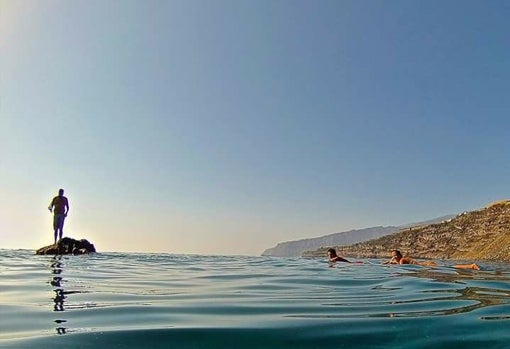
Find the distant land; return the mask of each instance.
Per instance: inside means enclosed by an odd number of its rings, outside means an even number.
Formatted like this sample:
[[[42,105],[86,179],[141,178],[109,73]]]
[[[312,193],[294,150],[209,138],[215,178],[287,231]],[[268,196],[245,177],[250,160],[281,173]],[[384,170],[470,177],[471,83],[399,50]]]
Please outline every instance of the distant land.
[[[371,240],[360,242],[346,246],[334,245],[340,255],[353,258],[388,258],[391,249],[398,249],[404,254],[415,258],[436,259],[446,259],[472,261],[510,262],[510,200],[502,200],[493,203],[481,209],[469,212],[464,212],[451,219],[440,222],[418,227],[407,227],[396,233]],[[317,250],[305,252],[302,256],[309,257],[324,257],[326,253],[326,246]]]
[[[318,237],[279,243],[274,247],[265,250],[262,254],[264,256],[287,257],[300,257],[304,252],[318,249],[322,247],[328,247],[342,245],[348,245],[377,238],[387,235],[395,233],[405,228],[420,226],[443,221],[454,217],[454,215],[449,215],[421,222],[413,223],[397,226],[379,226],[336,233]]]

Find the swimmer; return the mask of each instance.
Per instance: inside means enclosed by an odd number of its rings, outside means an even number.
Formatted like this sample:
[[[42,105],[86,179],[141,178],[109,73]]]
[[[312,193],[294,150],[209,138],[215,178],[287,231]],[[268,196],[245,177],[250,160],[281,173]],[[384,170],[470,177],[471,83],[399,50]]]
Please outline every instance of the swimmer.
[[[390,260],[382,263],[385,264],[409,264],[425,266],[437,266],[437,263],[433,261],[426,261],[420,262],[413,259],[409,257],[403,257],[400,251],[395,249],[391,251],[391,256]],[[471,264],[458,264],[453,266],[454,268],[465,269],[469,269],[480,270],[480,268],[477,264],[473,263]]]
[[[330,248],[327,252],[329,260],[329,262],[340,262],[353,263],[337,255],[336,249]]]

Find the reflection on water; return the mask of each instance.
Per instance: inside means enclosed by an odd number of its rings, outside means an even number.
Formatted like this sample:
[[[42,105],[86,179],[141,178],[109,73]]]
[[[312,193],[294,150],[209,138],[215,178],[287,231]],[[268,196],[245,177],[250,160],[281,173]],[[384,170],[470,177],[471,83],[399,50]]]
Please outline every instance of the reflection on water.
[[[500,270],[481,272],[471,270],[457,269],[453,272],[445,268],[441,269],[429,268],[418,268],[418,269],[396,274],[401,277],[411,277],[418,278],[446,285],[438,289],[426,290],[420,290],[415,293],[424,296],[411,300],[395,301],[391,304],[424,303],[441,302],[455,305],[455,307],[438,309],[429,309],[425,311],[416,311],[397,313],[391,313],[386,316],[393,317],[408,317],[439,316],[466,313],[487,307],[499,305],[506,305],[510,304],[510,277]],[[505,319],[510,318],[510,315],[499,315],[497,316],[487,316],[481,317],[482,320]]]
[[[20,341],[17,348],[50,347],[56,344],[62,347],[85,348],[123,342],[123,348],[143,348],[152,335],[151,347],[164,348],[171,342],[177,348],[222,348],[223,338],[236,339],[240,346],[254,348],[314,348],[340,342],[345,343],[345,348],[439,349],[506,348],[510,338],[510,265],[489,266],[492,270],[457,270],[449,267],[385,266],[367,261],[363,264],[338,264],[330,269],[326,260],[251,257],[187,256],[160,254],[99,254],[87,256],[35,256],[31,253],[7,252],[0,252],[0,347],[16,348],[10,340]],[[251,345],[251,340],[259,340],[258,345]]]
[[[63,335],[68,333],[69,329],[67,325],[68,321],[66,312],[70,309],[79,309],[85,307],[81,304],[69,305],[69,301],[68,297],[73,294],[89,293],[87,291],[75,290],[69,290],[68,287],[76,287],[76,279],[77,271],[71,262],[76,262],[76,260],[71,260],[67,258],[81,258],[74,256],[69,256],[55,255],[51,257],[50,264],[50,271],[52,276],[48,283],[53,287],[54,297],[52,298],[53,304],[52,313],[56,313],[58,317],[53,322],[57,324],[56,331],[57,335]],[[70,274],[74,282],[70,283],[67,277]],[[71,267],[65,265],[65,262],[71,263]]]
[[[52,277],[50,284],[54,287],[53,310],[60,315],[54,322],[58,324],[57,334],[68,334],[67,317],[63,316],[67,308],[75,310],[124,306],[137,306],[139,310],[150,310],[151,306],[168,307],[185,313],[201,314],[206,318],[223,313],[249,312],[251,304],[260,302],[260,310],[254,312],[263,314],[267,296],[275,302],[280,302],[281,314],[283,318],[321,319],[376,318],[409,318],[436,317],[470,313],[484,308],[510,304],[510,277],[508,271],[482,271],[455,269],[447,267],[387,266],[360,265],[356,266],[336,265],[327,276],[327,265],[308,273],[305,269],[296,269],[295,260],[281,268],[271,266],[260,269],[260,259],[253,265],[219,259],[206,268],[195,268],[199,263],[188,265],[188,260],[160,260],[168,264],[165,268],[153,263],[154,256],[132,264],[127,260],[102,272],[97,269],[93,272],[98,277],[105,273],[110,282],[86,286],[92,291],[68,290],[69,284],[76,287],[76,260],[66,260],[71,263],[74,282],[69,283],[65,276],[63,256],[53,256],[51,264]],[[76,302],[70,306],[67,299],[71,294],[93,292],[96,302]],[[508,319],[510,314],[498,314],[479,316],[481,320]],[[101,301],[101,295],[115,295],[120,299],[116,302]],[[176,298],[170,297],[152,298],[170,294],[180,295]],[[331,273],[338,272],[344,275],[339,279]],[[306,312],[301,312],[299,304],[306,305]],[[198,304],[207,305],[198,311]],[[104,266],[113,261],[103,260]],[[227,275],[225,269],[234,271]],[[331,281],[338,284],[332,288]],[[211,304],[206,299],[215,299]]]
[[[64,265],[61,255],[55,255],[52,259],[50,267],[53,277],[50,282],[50,285],[54,287],[55,296],[53,299],[54,304],[53,311],[56,312],[64,312],[65,308],[64,306],[66,298],[66,293],[64,289],[63,285],[65,281],[61,275],[62,275],[64,269]],[[53,321],[57,324],[56,330],[57,334],[61,335],[66,334],[67,328],[62,325],[68,321],[64,319],[59,318]]]

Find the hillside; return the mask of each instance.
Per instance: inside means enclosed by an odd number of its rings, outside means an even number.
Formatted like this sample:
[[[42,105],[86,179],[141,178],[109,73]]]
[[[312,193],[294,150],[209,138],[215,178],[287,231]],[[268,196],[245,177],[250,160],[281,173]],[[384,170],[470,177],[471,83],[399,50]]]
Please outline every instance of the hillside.
[[[398,226],[380,226],[354,230],[331,234],[315,238],[311,238],[280,243],[276,246],[266,250],[261,254],[264,256],[289,257],[295,257],[300,256],[306,251],[314,250],[324,246],[348,245],[381,237],[387,235],[395,233],[402,229],[412,226],[421,226],[442,221],[454,217],[449,215],[422,222],[414,223]]]
[[[365,258],[387,258],[391,249],[399,249],[403,254],[418,258],[469,260],[483,260],[497,262],[510,262],[510,199],[493,203],[485,208],[470,212],[465,212],[453,218],[439,223],[418,227],[411,227],[403,229],[396,233],[372,240],[358,243],[348,246],[332,246],[337,248],[339,255],[350,257]],[[325,257],[327,247],[304,253],[303,256]]]
[[[393,226],[384,227],[380,226],[363,229],[353,230],[345,232],[330,234],[325,236],[279,243],[274,247],[266,250],[261,254],[264,256],[289,257],[296,257],[301,256],[303,252],[319,248],[323,246],[342,245],[346,245],[377,238],[386,235],[399,231],[399,227]]]

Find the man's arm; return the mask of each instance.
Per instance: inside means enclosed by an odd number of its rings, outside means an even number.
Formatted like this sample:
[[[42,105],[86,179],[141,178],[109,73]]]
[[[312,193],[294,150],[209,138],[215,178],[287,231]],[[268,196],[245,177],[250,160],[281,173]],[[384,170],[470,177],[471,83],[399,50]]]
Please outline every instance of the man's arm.
[[[399,264],[399,262],[395,259],[397,258],[393,257],[388,260],[382,263],[383,264]]]
[[[51,213],[52,211],[52,209],[54,204],[54,200],[53,198],[48,207],[48,209]]]
[[[65,214],[66,217],[69,211],[69,204],[67,198],[66,200],[65,207],[66,209],[64,214]]]
[[[342,262],[351,263],[351,262],[339,256],[337,256],[333,258],[332,257],[332,261],[337,262]]]

